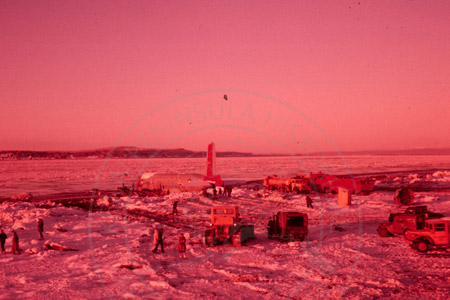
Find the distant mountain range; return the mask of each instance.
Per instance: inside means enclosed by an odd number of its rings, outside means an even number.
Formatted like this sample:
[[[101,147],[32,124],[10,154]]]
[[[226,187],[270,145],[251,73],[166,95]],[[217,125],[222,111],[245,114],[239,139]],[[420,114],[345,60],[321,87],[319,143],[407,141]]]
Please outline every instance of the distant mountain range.
[[[112,147],[110,148],[106,148],[90,150],[72,151],[32,151],[16,150],[0,151],[0,160],[11,160],[34,159],[71,159],[94,158],[148,158],[152,157],[157,158],[176,158],[199,157],[206,157],[206,151],[192,151],[181,148],[173,149],[150,149],[131,147]],[[262,156],[251,153],[228,151],[216,152],[217,157],[241,157]],[[275,156],[276,154],[271,155]]]
[[[450,155],[450,148],[416,148],[418,149],[394,150],[380,150],[358,151],[345,151],[339,152],[335,151],[325,152],[315,152],[308,155]]]
[[[63,159],[104,158],[176,158],[199,157],[206,157],[206,151],[193,151],[182,148],[172,149],[151,149],[131,147],[111,147],[91,150],[71,151],[39,151],[17,150],[6,150],[0,151],[0,160],[46,159]],[[355,151],[331,152],[321,152],[309,153],[306,155],[318,156],[327,155],[450,155],[450,148],[424,148],[422,149],[396,150]],[[246,152],[223,151],[217,153],[217,157],[247,157],[270,156],[288,156],[288,154],[278,154],[274,153],[264,154],[257,154]],[[296,154],[299,156],[306,154]]]

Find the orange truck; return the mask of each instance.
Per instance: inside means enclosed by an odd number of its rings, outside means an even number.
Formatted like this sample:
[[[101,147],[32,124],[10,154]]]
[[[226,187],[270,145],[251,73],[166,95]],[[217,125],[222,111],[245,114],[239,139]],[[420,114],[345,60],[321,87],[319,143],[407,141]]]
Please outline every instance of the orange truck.
[[[300,174],[292,178],[291,183],[291,191],[295,192],[298,194],[302,193],[307,194],[311,192],[312,191],[310,178],[305,175]]]
[[[211,224],[205,231],[205,244],[208,246],[231,244],[235,246],[239,246],[243,244],[247,241],[254,238],[254,225],[243,224],[242,225],[238,207],[236,206],[215,206],[211,208]]]
[[[295,192],[299,194],[302,193],[307,193],[311,192],[311,184],[309,178],[303,175],[298,175],[292,178],[286,177],[279,177],[275,175],[273,176],[269,176],[264,179],[264,186],[269,190],[280,190],[284,192]]]
[[[292,179],[287,177],[279,177],[275,175],[273,176],[269,176],[264,179],[264,186],[269,190],[279,190],[287,192],[291,191],[291,183]]]

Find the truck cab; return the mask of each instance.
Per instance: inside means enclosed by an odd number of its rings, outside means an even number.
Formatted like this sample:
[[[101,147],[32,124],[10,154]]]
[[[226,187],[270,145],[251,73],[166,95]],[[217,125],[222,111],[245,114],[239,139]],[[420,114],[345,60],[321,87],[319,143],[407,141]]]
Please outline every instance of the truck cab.
[[[303,175],[298,175],[291,179],[291,185],[290,190],[297,193],[298,194],[303,193],[307,194],[311,192],[312,191],[310,179],[307,176]]]

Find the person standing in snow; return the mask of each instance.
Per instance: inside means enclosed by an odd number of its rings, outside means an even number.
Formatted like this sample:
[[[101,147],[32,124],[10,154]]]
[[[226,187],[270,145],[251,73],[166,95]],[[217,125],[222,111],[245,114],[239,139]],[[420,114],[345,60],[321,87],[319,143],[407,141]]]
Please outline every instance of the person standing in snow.
[[[172,213],[173,215],[177,215],[178,216],[177,206],[178,202],[178,200],[175,200],[173,204],[173,209]]]
[[[19,242],[19,238],[16,232],[14,231],[13,230],[12,247],[12,254],[16,254],[17,251],[17,254],[20,254]]]
[[[152,252],[155,253],[156,253],[157,249],[160,244],[161,248],[161,252],[164,253],[163,240],[163,230],[162,228],[160,229],[155,229],[154,238],[155,247],[154,248]]]
[[[306,196],[306,203],[308,208],[313,208],[312,203],[313,202],[311,198],[308,196]]]
[[[38,219],[37,229],[38,229],[39,236],[39,240],[44,240],[43,234],[44,228],[44,223],[42,219]]]
[[[153,239],[154,245],[155,245],[153,250],[152,251],[154,254],[156,251],[156,250],[158,243],[158,230],[156,227],[154,230]]]
[[[228,191],[227,189],[228,194],[227,192],[229,198],[230,197],[231,197],[232,190],[232,186],[228,186]]]
[[[186,238],[185,238],[183,233],[181,233],[179,237],[178,246],[179,256],[181,259],[183,255],[184,258],[188,258],[186,256]]]
[[[1,248],[1,252],[4,253],[5,253],[5,242],[7,238],[7,236],[4,232],[2,228],[0,231],[0,236]]]

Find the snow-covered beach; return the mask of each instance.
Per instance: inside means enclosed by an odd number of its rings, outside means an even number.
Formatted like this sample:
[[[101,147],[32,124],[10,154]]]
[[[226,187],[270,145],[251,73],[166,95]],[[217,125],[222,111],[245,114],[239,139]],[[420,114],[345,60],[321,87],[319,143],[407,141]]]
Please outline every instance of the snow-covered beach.
[[[427,174],[407,172],[402,176],[392,175],[376,182],[380,189],[369,195],[353,196],[353,205],[349,207],[338,207],[335,195],[312,194],[314,209],[306,208],[304,195],[270,192],[254,184],[235,187],[231,198],[210,199],[196,193],[185,193],[151,197],[128,196],[124,197],[102,197],[95,202],[97,209],[90,210],[60,205],[48,201],[32,202],[19,202],[5,201],[1,204],[1,223],[8,236],[6,244],[7,253],[0,255],[2,299],[18,298],[23,299],[171,299],[188,298],[225,299],[309,299],[326,298],[365,299],[448,299],[450,295],[448,287],[450,275],[448,267],[449,252],[437,251],[421,254],[409,247],[402,237],[380,238],[376,231],[378,224],[386,221],[390,213],[404,210],[395,204],[392,189],[403,185],[438,186],[436,190],[415,192],[415,204],[426,205],[432,210],[450,217],[450,193],[447,188],[450,181],[450,172],[443,170]],[[244,221],[255,225],[256,238],[241,247],[223,246],[211,248],[203,244],[204,231],[210,221],[209,208],[214,205],[238,205]],[[283,243],[267,239],[266,224],[271,215],[282,210],[306,212],[310,217],[307,241]],[[157,226],[165,229],[165,253],[153,253],[153,230]],[[187,259],[179,259],[176,239],[181,232],[187,237]],[[11,255],[11,229],[19,234],[22,255]],[[45,221],[44,241],[38,240],[37,223],[38,217]],[[48,245],[67,247],[77,251],[61,251],[49,249]],[[177,218],[171,215],[174,200],[179,201]]]

